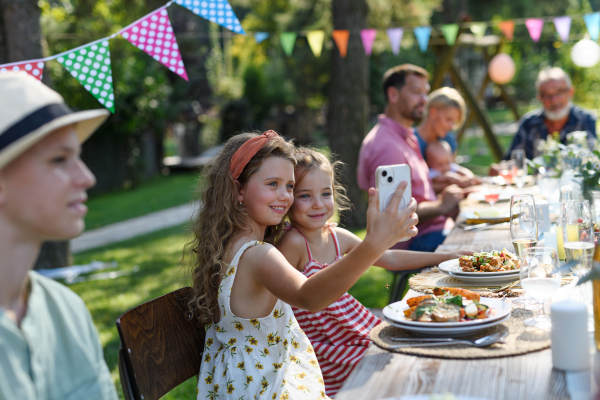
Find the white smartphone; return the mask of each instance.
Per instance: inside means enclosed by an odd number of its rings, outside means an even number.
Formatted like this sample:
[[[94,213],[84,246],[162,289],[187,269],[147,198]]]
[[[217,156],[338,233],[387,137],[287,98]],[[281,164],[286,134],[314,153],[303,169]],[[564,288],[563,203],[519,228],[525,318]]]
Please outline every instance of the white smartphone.
[[[383,211],[389,206],[390,202],[400,183],[404,181],[408,184],[404,192],[403,197],[399,205],[399,209],[404,209],[409,205],[412,196],[411,183],[411,169],[409,165],[405,164],[399,164],[397,165],[393,165],[379,166],[376,170],[376,187],[378,191],[379,199],[379,210]]]

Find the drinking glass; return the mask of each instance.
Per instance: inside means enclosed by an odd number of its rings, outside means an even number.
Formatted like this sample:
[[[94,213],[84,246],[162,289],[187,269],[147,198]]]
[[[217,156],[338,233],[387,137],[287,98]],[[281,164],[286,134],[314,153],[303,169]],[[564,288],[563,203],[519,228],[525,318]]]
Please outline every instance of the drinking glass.
[[[513,172],[512,168],[513,162],[512,160],[508,161],[504,161],[500,162],[499,166],[500,168],[499,172],[499,176],[502,177],[506,185],[512,184],[513,182]]]
[[[544,305],[546,300],[552,296],[560,287],[561,275],[558,271],[558,259],[556,250],[552,248],[542,247],[531,247],[524,250],[521,257],[520,274],[520,278],[521,286],[524,290],[526,294],[532,297],[537,301],[541,308],[539,316],[525,320],[524,324],[528,326],[533,326],[539,329],[545,330],[549,330],[551,325],[550,318],[546,315]]]
[[[572,271],[580,278],[591,269],[593,253],[594,253],[594,238],[591,214],[590,205],[588,200],[569,200],[562,203],[561,215],[562,219],[561,224],[566,261],[579,261],[579,263],[572,267]]]
[[[514,195],[511,197],[510,212],[510,230],[512,242],[517,256],[521,257],[523,249],[536,246],[538,239],[537,216],[535,203],[533,195],[528,194],[522,195]]]
[[[501,189],[499,186],[491,184],[486,184],[482,185],[482,193],[486,202],[490,204],[490,206],[492,206],[498,201],[500,194]]]
[[[524,186],[527,174],[527,164],[526,159],[525,150],[521,149],[516,149],[511,152],[512,169],[513,173],[513,179],[515,183],[518,188],[522,188]]]
[[[573,200],[572,189],[570,185],[566,185],[560,188],[559,209],[559,216],[557,222],[557,231],[556,229],[557,237],[557,242],[558,256],[560,261],[564,261],[566,257],[564,247],[562,223],[563,218],[562,211],[563,206],[564,202],[569,200]]]

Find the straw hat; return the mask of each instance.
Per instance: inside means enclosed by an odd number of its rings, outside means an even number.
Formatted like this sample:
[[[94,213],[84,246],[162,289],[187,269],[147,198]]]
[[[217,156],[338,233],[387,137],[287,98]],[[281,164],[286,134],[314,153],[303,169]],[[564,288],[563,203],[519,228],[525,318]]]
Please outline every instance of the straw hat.
[[[9,72],[0,75],[0,169],[1,169],[48,134],[67,125],[75,124],[77,133],[81,142],[85,141],[108,117],[109,111],[105,109],[99,109],[74,112],[66,105],[61,95],[24,72]]]

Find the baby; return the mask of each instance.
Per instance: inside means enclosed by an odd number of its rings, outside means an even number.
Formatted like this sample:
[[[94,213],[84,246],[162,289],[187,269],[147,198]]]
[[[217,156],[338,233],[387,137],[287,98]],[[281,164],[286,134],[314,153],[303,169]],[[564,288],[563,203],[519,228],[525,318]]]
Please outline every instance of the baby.
[[[443,176],[453,184],[455,184],[463,188],[477,184],[477,180],[470,171],[454,163],[453,156],[450,145],[445,140],[439,140],[432,143],[428,144],[425,151],[426,161],[429,168],[429,177],[433,182],[435,178]]]

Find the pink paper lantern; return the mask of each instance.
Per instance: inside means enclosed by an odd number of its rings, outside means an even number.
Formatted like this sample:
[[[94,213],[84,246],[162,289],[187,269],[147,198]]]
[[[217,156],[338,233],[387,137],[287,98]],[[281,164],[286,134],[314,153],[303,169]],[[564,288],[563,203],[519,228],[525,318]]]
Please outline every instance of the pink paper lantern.
[[[516,69],[515,63],[511,56],[504,53],[500,53],[495,56],[490,62],[488,69],[489,76],[492,81],[498,84],[505,84],[511,81],[515,75]]]

